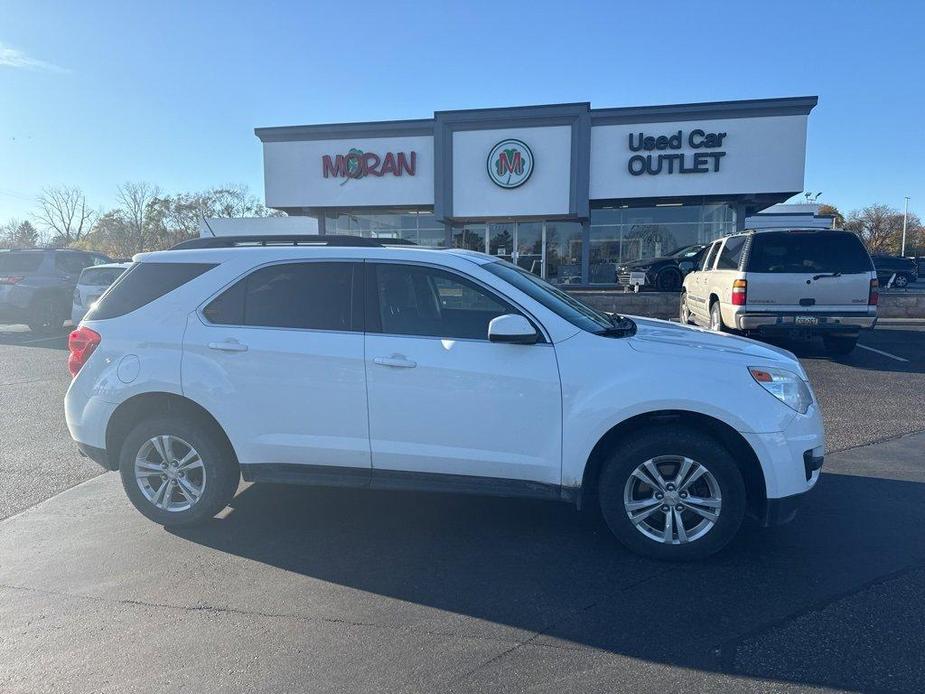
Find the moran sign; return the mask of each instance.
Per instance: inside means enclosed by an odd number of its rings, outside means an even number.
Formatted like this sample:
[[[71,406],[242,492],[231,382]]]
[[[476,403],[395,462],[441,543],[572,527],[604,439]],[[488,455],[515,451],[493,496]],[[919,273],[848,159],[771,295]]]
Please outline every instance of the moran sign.
[[[401,176],[405,175],[416,176],[416,151],[394,153],[389,151],[383,155],[352,148],[346,154],[330,155],[322,155],[322,171],[325,178],[359,179],[369,176],[381,177],[386,175]]]

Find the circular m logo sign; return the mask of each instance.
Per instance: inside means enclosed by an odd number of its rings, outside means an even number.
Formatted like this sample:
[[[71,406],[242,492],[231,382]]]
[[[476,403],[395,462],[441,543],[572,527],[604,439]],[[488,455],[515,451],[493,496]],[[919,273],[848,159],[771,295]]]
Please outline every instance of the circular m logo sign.
[[[491,150],[488,156],[487,163],[488,174],[493,182],[500,187],[510,189],[516,188],[524,184],[531,176],[534,165],[534,158],[531,149],[522,141],[515,139],[506,139],[496,144]]]

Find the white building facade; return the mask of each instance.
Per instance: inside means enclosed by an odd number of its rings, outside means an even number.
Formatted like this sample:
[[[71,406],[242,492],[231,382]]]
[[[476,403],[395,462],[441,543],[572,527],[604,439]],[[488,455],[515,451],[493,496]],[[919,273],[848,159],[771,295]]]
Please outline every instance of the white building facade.
[[[704,242],[743,227],[746,218],[803,190],[807,120],[817,97],[791,98],[592,110],[588,103],[438,112],[431,119],[264,128],[254,131],[263,142],[266,206],[317,219],[319,233],[405,239],[428,246],[463,247],[498,255],[561,285],[614,285],[616,267],[623,262],[665,254],[679,247]]]

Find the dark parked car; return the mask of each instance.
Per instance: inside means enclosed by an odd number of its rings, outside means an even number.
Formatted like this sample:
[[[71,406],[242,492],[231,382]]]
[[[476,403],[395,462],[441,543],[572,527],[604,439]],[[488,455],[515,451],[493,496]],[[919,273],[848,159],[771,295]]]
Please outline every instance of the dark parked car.
[[[892,277],[893,281],[892,287],[903,288],[918,280],[918,266],[913,259],[898,256],[874,255],[872,257],[880,284],[885,287]]]
[[[70,316],[74,289],[81,271],[86,267],[112,262],[109,258],[101,254],[69,249],[16,249],[0,251],[0,323],[26,323],[34,333],[51,333],[61,329]]]
[[[692,270],[699,265],[705,245],[697,244],[679,248],[664,256],[649,258],[622,264],[617,269],[617,282],[625,287],[632,286],[638,283],[641,288],[653,288],[660,291],[679,291],[684,277]]]

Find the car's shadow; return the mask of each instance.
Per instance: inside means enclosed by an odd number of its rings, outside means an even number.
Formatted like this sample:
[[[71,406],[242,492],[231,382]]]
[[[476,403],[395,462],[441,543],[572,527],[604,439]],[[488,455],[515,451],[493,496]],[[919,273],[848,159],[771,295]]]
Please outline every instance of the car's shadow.
[[[875,333],[877,340],[862,336],[860,344],[892,354],[898,352],[895,356],[899,356],[907,361],[900,361],[881,353],[873,352],[860,345],[847,355],[833,356],[826,351],[821,339],[793,339],[775,338],[762,340],[769,344],[781,347],[794,353],[798,358],[834,362],[860,369],[885,372],[918,374],[925,373],[925,332],[899,329],[891,329],[882,333]],[[888,335],[890,344],[882,344],[883,335]],[[900,348],[893,349],[892,343],[900,344]]]
[[[854,592],[875,579],[925,561],[925,545],[918,530],[925,525],[925,484],[826,473],[798,518],[788,526],[767,530],[748,524],[730,548],[708,561],[683,565],[659,563],[631,555],[614,541],[598,515],[557,503],[441,495],[253,485],[238,494],[231,513],[200,528],[173,531],[188,540],[289,571],[376,594],[540,633],[539,639],[560,639],[648,661],[756,677],[782,677],[772,654],[758,661],[768,666],[739,663],[736,652],[784,619]],[[849,668],[834,674],[809,674],[801,665],[791,679],[800,683],[869,689],[871,684]],[[871,625],[869,652],[876,652],[879,625]]]

